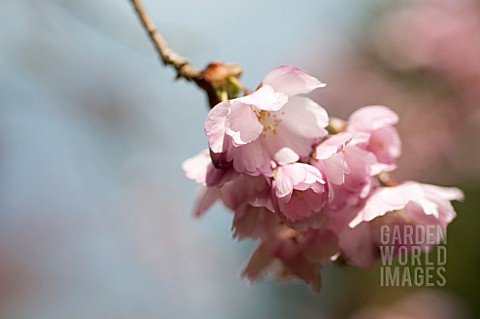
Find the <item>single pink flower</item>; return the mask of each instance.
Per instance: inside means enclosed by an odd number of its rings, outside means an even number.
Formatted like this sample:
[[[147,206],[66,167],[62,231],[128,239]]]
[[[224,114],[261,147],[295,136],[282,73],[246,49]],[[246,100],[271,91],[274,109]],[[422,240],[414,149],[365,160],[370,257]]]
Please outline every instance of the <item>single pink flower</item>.
[[[439,239],[444,237],[443,231],[456,215],[450,201],[455,200],[463,200],[463,192],[456,188],[449,188],[413,182],[409,182],[393,187],[381,187],[372,192],[371,196],[366,200],[365,204],[358,212],[345,229],[339,236],[340,240],[339,245],[348,260],[362,267],[371,267],[379,257],[379,248],[381,244],[381,228],[387,226],[395,226],[401,229],[417,225],[424,226],[439,226],[432,229],[439,233],[432,237]],[[412,232],[411,238],[405,238],[407,232],[401,231],[399,240],[393,244],[400,246],[406,246],[409,250],[414,244],[427,251],[433,243],[425,242],[424,238],[416,238],[416,232]]]
[[[296,222],[292,226],[300,230],[304,230],[309,228],[320,229],[328,229],[336,233],[341,232],[352,218],[349,208],[358,204],[361,200],[367,196],[376,181],[373,175],[372,167],[377,163],[374,155],[364,150],[360,149],[357,145],[366,141],[371,137],[368,133],[349,132],[330,135],[319,143],[315,149],[311,164],[321,171],[327,182],[328,199],[321,213]]]
[[[398,115],[387,107],[383,106],[367,106],[356,110],[349,118],[346,130],[356,132],[364,132],[370,134],[370,138],[366,146],[367,150],[375,154],[379,163],[390,164],[394,164],[395,160],[401,155],[401,142],[397,131],[393,125],[398,124]]]
[[[325,181],[320,171],[316,168],[308,164],[301,163],[285,164],[277,168],[274,175],[273,190],[275,195],[274,204],[278,213],[285,217],[288,221],[294,221],[306,218],[320,211],[325,205],[327,196]]]
[[[220,103],[209,112],[205,124],[205,132],[209,139],[209,144],[215,166],[220,167],[226,167],[230,165],[238,172],[253,175],[271,175],[274,164],[274,156],[281,148],[288,147],[301,157],[308,156],[316,139],[327,134],[325,128],[328,124],[328,116],[325,110],[310,99],[296,95],[307,93],[317,88],[325,86],[324,84],[296,67],[290,66],[284,66],[272,70],[265,78],[260,88],[250,95]]]

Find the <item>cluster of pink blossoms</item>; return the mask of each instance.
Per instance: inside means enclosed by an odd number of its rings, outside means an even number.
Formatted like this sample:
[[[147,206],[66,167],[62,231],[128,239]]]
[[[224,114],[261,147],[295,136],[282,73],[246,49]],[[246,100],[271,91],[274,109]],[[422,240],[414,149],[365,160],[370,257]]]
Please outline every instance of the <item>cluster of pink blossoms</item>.
[[[234,236],[238,238],[255,238],[259,242],[244,271],[244,275],[251,280],[256,280],[268,271],[276,271],[280,277],[300,277],[318,291],[320,284],[320,267],[329,262],[338,259],[362,267],[372,266],[379,258],[380,228],[384,225],[435,225],[443,231],[456,215],[450,200],[461,200],[464,196],[459,189],[409,182],[393,186],[386,186],[381,177],[397,168],[395,162],[401,152],[400,139],[394,126],[398,120],[397,114],[385,106],[367,106],[355,111],[346,122],[336,119],[330,121],[326,111],[312,100],[301,95],[326,85],[294,66],[282,66],[271,71],[256,91],[249,95],[219,103],[209,113],[205,123],[205,132],[208,137],[209,149],[184,162],[183,168],[187,176],[204,186],[195,208],[195,215],[201,216],[217,199],[234,212],[233,227]]]

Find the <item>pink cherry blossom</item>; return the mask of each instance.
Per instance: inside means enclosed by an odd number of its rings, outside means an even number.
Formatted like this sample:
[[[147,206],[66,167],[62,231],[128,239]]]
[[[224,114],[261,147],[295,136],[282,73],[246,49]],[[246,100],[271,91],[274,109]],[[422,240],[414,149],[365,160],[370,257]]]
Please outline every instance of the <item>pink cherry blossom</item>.
[[[393,125],[398,124],[398,115],[387,107],[383,106],[367,106],[359,109],[350,116],[346,131],[363,132],[368,133],[371,135],[366,148],[369,151],[375,154],[379,163],[390,164],[394,164],[396,158],[400,157],[401,151],[401,143],[397,131]]]
[[[325,85],[299,69],[288,65],[271,70],[258,90],[247,96],[219,103],[208,114],[205,125],[209,148],[184,162],[182,166],[187,177],[202,185],[194,210],[195,216],[201,216],[216,202],[220,202],[233,213],[232,231],[236,239],[252,238],[259,241],[243,273],[251,281],[257,280],[269,271],[275,271],[280,278],[300,278],[317,290],[320,286],[320,267],[341,256],[343,260],[360,267],[370,267],[379,260],[380,230],[386,226],[401,227],[439,225],[438,238],[444,235],[443,230],[457,216],[450,201],[463,199],[463,194],[459,189],[409,182],[394,186],[385,186],[385,176],[396,169],[396,160],[402,151],[399,137],[394,125],[399,121],[396,113],[384,106],[368,106],[355,111],[346,122],[335,118],[328,128],[336,133],[328,134],[326,129],[329,119],[324,109],[308,98],[299,96]],[[435,242],[420,246],[425,250],[429,249]]]
[[[441,232],[435,238],[443,238],[443,231],[456,215],[450,201],[455,200],[463,200],[463,192],[456,188],[449,188],[413,182],[408,182],[397,186],[389,187],[381,187],[372,192],[371,196],[367,199],[365,204],[358,212],[345,229],[339,236],[340,240],[339,244],[342,251],[350,261],[359,266],[366,267],[372,266],[378,258],[380,241],[380,228],[385,225],[402,227],[414,225],[439,226],[433,230]],[[410,249],[407,239],[401,238],[400,243]],[[431,244],[424,243],[418,246],[428,250]],[[416,242],[414,233],[412,243]]]
[[[298,96],[325,85],[296,67],[285,66],[273,70],[267,75],[261,87],[253,93],[247,96],[223,102],[214,107],[208,115],[205,124],[205,132],[209,139],[210,150],[214,153],[219,155],[214,156],[214,164],[218,167],[226,167],[231,164],[236,172],[253,175],[271,175],[274,164],[274,156],[281,148],[288,147],[301,157],[308,156],[315,141],[327,134],[325,128],[328,124],[328,116],[325,110],[309,98]]]
[[[300,219],[306,218],[320,211],[325,204],[327,195],[325,181],[320,171],[316,168],[308,164],[300,163],[293,163],[280,166],[276,169],[273,185],[273,189],[275,193],[275,198],[274,203],[278,212],[288,220],[293,221]]]

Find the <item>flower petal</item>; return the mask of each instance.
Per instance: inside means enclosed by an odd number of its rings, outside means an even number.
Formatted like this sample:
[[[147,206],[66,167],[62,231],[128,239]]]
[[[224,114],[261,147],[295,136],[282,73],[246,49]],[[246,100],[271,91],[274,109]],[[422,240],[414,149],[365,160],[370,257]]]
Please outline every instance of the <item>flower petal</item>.
[[[258,138],[263,130],[263,125],[259,122],[255,113],[249,105],[237,102],[231,105],[229,115],[228,113],[226,124],[226,134],[232,137],[233,141],[233,146],[237,147],[249,143]]]
[[[198,154],[186,160],[182,163],[182,167],[187,177],[194,180],[198,183],[205,184],[206,180],[207,171],[208,167],[211,163],[210,155],[208,150],[204,150]]]
[[[280,165],[284,165],[297,162],[300,158],[300,156],[291,149],[287,147],[282,147],[274,156],[274,160]]]
[[[392,126],[385,126],[377,130],[372,133],[368,146],[368,150],[369,150],[375,154],[379,162],[384,163],[393,163],[395,159],[399,157],[401,153],[401,141],[396,129]]]
[[[194,215],[196,217],[200,217],[215,203],[218,198],[217,188],[212,188],[202,187],[198,196],[197,195],[197,200],[195,204]]]
[[[226,158],[228,162],[233,161],[233,167],[237,173],[246,173],[250,175],[255,176],[262,174],[270,177],[272,171],[271,166],[272,162],[270,156],[267,152],[260,140],[257,140],[243,146],[235,148],[236,147],[231,148],[228,153]]]
[[[325,183],[322,176],[321,172],[315,167],[311,165],[302,163],[294,163],[278,167],[276,177],[275,177],[277,184],[276,193],[277,197],[281,198],[291,194],[293,191],[293,189],[302,190],[306,190],[307,188],[311,188],[312,184],[318,183],[323,184]]]
[[[277,172],[275,183],[275,193],[277,197],[282,198],[291,195],[293,191],[293,186],[291,180],[288,175],[286,175],[283,171],[281,167]]]
[[[251,105],[261,110],[270,111],[278,111],[286,104],[288,100],[288,96],[280,91],[278,92],[274,90],[271,86],[265,85],[256,91],[249,95],[232,100],[236,102],[240,102]]]
[[[370,221],[389,212],[402,209],[411,201],[417,201],[422,198],[424,193],[421,187],[415,183],[405,183],[400,185],[392,187],[386,187],[380,188],[371,195],[368,199],[364,207],[360,210],[358,214],[349,224],[349,228],[354,228],[362,222],[365,221]]]
[[[395,125],[398,121],[398,115],[387,107],[383,106],[367,106],[359,109],[352,113],[349,119],[348,123],[347,131],[357,131],[370,132],[378,129],[384,126],[389,125]]]
[[[208,137],[208,142],[211,150],[216,153],[221,153],[223,150],[225,133],[226,129],[225,125],[226,123],[226,119],[230,111],[231,102],[226,101],[218,104],[208,113],[205,123],[204,128],[205,132]]]
[[[434,185],[417,183],[421,187],[425,194],[425,200],[430,202],[435,206],[435,211],[431,210],[427,211],[425,208],[425,201],[420,204],[424,210],[424,213],[428,215],[429,213],[437,218],[442,225],[445,226],[449,223],[455,218],[456,214],[455,210],[450,202],[454,200],[461,201],[464,199],[464,194],[460,189],[453,187],[443,187]]]
[[[300,97],[290,97],[288,103],[283,107],[282,112],[285,112],[279,117],[282,121],[277,129],[279,132],[283,128],[287,128],[291,132],[306,138],[317,138],[326,136],[328,132],[325,129],[329,122],[328,114],[325,109],[310,99],[305,97]]]
[[[247,278],[249,281],[253,282],[257,280],[261,277],[268,267],[274,260],[274,253],[278,245],[276,241],[264,241],[257,246],[249,260],[247,265],[243,271],[242,276]]]
[[[443,199],[447,201],[458,200],[456,201],[461,201],[464,199],[464,195],[463,191],[458,188],[454,187],[445,187],[427,184],[419,184],[422,188],[428,197],[442,198]]]
[[[345,174],[350,173],[350,168],[346,162],[345,157],[343,153],[337,153],[328,158],[323,161],[325,169],[325,173],[327,176],[327,180],[332,183],[336,185],[340,185],[344,183],[345,179]]]
[[[285,66],[277,67],[268,73],[263,82],[264,85],[268,85],[274,88],[278,92],[283,92],[289,96],[308,93],[317,88],[324,87],[327,85],[325,84],[295,66],[287,65]]]
[[[341,150],[354,138],[354,134],[346,132],[347,133],[342,133],[331,135],[317,146],[315,154],[317,159],[324,160],[332,156],[337,153],[341,152]]]

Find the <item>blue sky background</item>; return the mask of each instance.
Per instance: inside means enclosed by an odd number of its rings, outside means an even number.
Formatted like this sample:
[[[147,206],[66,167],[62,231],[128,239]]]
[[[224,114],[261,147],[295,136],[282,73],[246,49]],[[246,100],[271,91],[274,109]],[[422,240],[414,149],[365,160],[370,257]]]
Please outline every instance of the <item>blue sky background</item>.
[[[181,162],[207,146],[202,124],[208,110],[204,93],[184,81],[173,82],[174,72],[162,66],[128,1],[2,0],[0,6],[0,279],[0,317],[5,318],[287,318],[330,318],[331,310],[349,297],[341,288],[344,283],[341,272],[328,267],[323,272],[323,290],[319,295],[311,293],[305,285],[280,285],[269,279],[252,286],[239,277],[253,245],[250,241],[235,243],[230,234],[231,214],[218,206],[199,221],[190,216],[197,185],[185,178],[180,167]],[[323,81],[321,69],[332,70],[331,57],[342,54],[350,39],[383,1],[328,0],[320,1],[186,1],[144,0],[151,16],[172,47],[199,68],[214,60],[241,63],[244,69],[243,83],[254,89],[269,70],[279,65],[294,64],[306,70],[315,70],[314,75]]]

